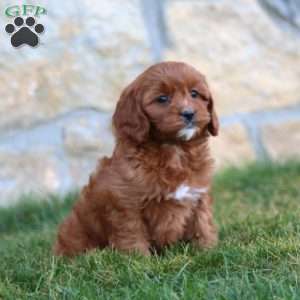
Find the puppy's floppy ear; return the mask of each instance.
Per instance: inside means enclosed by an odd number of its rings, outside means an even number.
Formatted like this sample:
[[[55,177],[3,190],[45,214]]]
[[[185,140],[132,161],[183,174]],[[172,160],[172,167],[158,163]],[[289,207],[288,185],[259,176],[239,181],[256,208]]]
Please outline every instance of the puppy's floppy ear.
[[[147,140],[150,128],[149,120],[145,114],[142,107],[141,96],[136,86],[137,82],[133,82],[123,91],[117,104],[115,112],[113,116],[113,125],[116,131],[117,138],[122,139],[127,139],[137,144],[140,144],[146,140]]]
[[[208,125],[208,130],[211,135],[216,136],[218,135],[219,127],[219,122],[214,106],[214,101],[212,96],[210,95],[209,99],[209,103],[208,108],[210,113],[211,119],[209,124]]]

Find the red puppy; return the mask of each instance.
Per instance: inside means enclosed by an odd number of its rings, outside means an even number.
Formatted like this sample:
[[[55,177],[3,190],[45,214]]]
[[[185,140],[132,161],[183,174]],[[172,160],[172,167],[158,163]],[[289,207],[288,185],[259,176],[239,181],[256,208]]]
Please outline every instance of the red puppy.
[[[203,75],[187,64],[178,62],[164,62],[152,66],[134,80],[122,93],[113,117],[113,123],[116,134],[116,146],[111,158],[103,158],[96,170],[90,177],[89,183],[83,188],[79,199],[71,213],[60,226],[55,247],[55,254],[72,256],[94,248],[109,247],[128,252],[135,251],[148,255],[151,248],[159,249],[180,240],[192,241],[196,245],[202,248],[212,247],[217,241],[217,233],[213,223],[212,210],[212,203],[209,193],[211,182],[213,162],[209,154],[208,143],[209,135],[217,136],[219,127],[212,96]]]

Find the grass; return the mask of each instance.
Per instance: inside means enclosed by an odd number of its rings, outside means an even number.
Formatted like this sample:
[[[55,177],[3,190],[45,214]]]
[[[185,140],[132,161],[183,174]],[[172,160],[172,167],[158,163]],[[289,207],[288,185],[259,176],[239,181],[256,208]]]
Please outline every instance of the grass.
[[[17,206],[0,210],[0,299],[117,299],[218,299],[222,300],[259,299],[300,299],[300,285],[299,281],[300,269],[300,162],[290,162],[280,165],[252,165],[242,169],[229,169],[216,176],[214,194],[216,201],[215,210],[220,232],[220,242],[217,248],[208,252],[195,249],[187,245],[179,244],[167,250],[163,255],[146,258],[137,255],[127,256],[109,250],[97,251],[70,261],[66,259],[57,259],[51,255],[51,247],[55,234],[56,225],[70,209],[75,196],[71,194],[64,199],[53,197],[50,202],[26,200]]]

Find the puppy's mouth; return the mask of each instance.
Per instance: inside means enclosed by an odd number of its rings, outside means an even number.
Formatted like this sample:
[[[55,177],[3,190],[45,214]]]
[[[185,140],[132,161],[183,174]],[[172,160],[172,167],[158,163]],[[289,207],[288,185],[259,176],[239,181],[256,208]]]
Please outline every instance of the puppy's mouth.
[[[195,121],[191,121],[185,124],[187,125],[183,128],[193,128],[197,127],[196,122]]]
[[[199,128],[198,128],[194,122],[189,122],[186,126],[178,131],[177,136],[179,138],[185,141],[188,141],[192,139],[198,131]]]

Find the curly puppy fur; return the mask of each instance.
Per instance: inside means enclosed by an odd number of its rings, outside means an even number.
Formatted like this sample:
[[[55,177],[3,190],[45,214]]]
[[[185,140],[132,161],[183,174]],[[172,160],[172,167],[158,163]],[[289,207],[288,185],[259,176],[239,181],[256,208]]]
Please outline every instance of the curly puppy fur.
[[[80,196],[71,213],[60,226],[54,249],[56,255],[73,256],[95,248],[109,247],[127,252],[136,251],[148,256],[152,249],[161,249],[180,240],[190,241],[201,248],[208,248],[217,244],[217,232],[213,223],[212,208],[212,200],[209,195],[211,182],[213,162],[209,154],[208,139],[210,135],[217,136],[219,126],[212,96],[204,76],[192,67],[182,62],[164,62],[152,66],[136,78],[122,93],[113,117],[113,122],[116,138],[116,145],[111,158],[103,158],[83,189]]]

